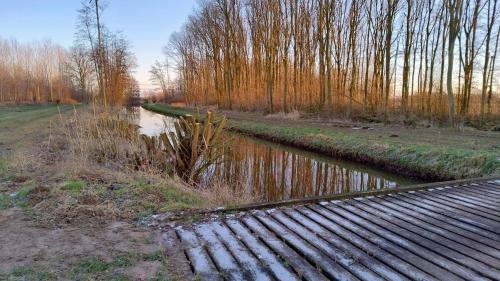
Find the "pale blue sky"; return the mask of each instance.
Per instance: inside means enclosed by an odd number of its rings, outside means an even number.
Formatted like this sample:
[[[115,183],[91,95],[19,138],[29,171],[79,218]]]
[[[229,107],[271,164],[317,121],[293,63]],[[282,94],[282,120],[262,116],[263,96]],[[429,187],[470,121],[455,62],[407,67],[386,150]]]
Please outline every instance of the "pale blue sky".
[[[110,30],[121,30],[130,42],[137,59],[138,65],[136,76],[143,88],[151,88],[148,71],[155,60],[163,57],[161,49],[167,43],[171,33],[179,30],[196,5],[197,0],[105,0],[107,7],[103,15],[103,20]],[[0,38],[14,38],[24,42],[35,40],[49,39],[65,47],[69,47],[73,41],[77,16],[77,11],[80,7],[80,0],[0,0]]]

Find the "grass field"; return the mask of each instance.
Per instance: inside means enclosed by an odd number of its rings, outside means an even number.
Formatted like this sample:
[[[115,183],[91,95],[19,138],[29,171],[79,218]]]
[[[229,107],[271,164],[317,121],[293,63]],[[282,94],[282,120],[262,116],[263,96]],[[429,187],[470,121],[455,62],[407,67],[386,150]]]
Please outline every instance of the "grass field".
[[[49,131],[40,129],[50,129],[49,126],[51,125],[50,120],[56,120],[53,118],[60,114],[62,114],[74,108],[73,106],[67,105],[63,105],[59,106],[55,105],[21,105],[19,106],[0,106],[0,145],[8,145],[17,144],[12,147],[4,148],[0,156],[6,152],[6,148],[10,150],[17,147],[20,147],[24,141],[28,141],[32,139],[31,135],[33,130],[38,129],[37,131]]]
[[[224,112],[229,118],[229,129],[234,131],[332,156],[356,161],[380,167],[393,172],[429,180],[439,180],[456,179],[500,175],[500,132],[484,132],[471,129],[461,132],[447,128],[415,128],[390,125],[342,123],[317,120],[292,120],[267,118],[253,114],[229,112]],[[189,109],[171,107],[158,104],[144,104],[143,107],[156,112],[173,116],[180,116],[186,114],[192,114],[196,117],[202,119],[203,115]]]

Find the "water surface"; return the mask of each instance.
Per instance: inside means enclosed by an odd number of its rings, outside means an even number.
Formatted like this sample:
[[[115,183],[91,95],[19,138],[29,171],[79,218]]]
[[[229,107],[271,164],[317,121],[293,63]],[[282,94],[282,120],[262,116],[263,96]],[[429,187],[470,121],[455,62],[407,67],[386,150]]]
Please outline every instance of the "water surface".
[[[232,133],[226,133],[225,137],[231,140],[228,145],[224,147],[224,155],[221,164],[212,166],[204,177],[209,181],[217,180],[244,190],[262,201],[276,201],[294,198],[305,198],[315,196],[338,194],[350,192],[383,189],[420,183],[419,181],[390,173],[361,164],[332,158],[298,149]],[[147,135],[158,135],[165,130],[171,130],[176,119],[149,111],[142,108],[137,108],[134,115],[140,128],[140,132]]]

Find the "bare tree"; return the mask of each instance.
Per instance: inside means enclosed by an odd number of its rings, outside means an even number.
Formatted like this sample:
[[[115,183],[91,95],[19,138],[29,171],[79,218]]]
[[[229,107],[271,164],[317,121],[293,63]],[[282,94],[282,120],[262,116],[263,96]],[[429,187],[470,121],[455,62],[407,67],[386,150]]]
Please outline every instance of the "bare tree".
[[[395,16],[397,11],[398,7],[399,0],[387,0],[386,24],[385,45],[385,86],[384,109],[384,113],[387,117],[388,106],[389,102],[390,82],[391,78],[391,55],[393,35],[393,28]]]
[[[453,76],[454,52],[456,39],[460,31],[460,27],[463,10],[463,0],[447,0],[446,6],[448,11],[449,19],[448,26],[449,24],[448,47],[448,57],[447,80],[448,104],[448,121],[451,126],[454,126],[455,108],[454,98],[453,93],[453,84],[452,82]]]
[[[490,65],[490,61],[492,60],[492,56],[490,48],[494,25],[496,21],[495,19],[498,15],[497,10],[497,0],[487,0],[487,19],[486,28],[485,51],[484,58],[482,84],[481,94],[480,117],[482,123],[484,120],[486,96],[488,89],[488,73]]]
[[[167,98],[168,94],[168,87],[170,82],[169,73],[169,69],[168,60],[167,60],[163,63],[157,60],[151,67],[150,74],[151,75],[150,80],[159,87],[161,91],[164,98]]]
[[[91,84],[92,76],[94,72],[93,66],[88,53],[86,49],[82,46],[77,45],[71,48],[70,52],[71,56],[71,60],[68,65],[71,77],[75,80],[79,91],[82,98],[88,100],[92,98],[88,96],[91,94]]]

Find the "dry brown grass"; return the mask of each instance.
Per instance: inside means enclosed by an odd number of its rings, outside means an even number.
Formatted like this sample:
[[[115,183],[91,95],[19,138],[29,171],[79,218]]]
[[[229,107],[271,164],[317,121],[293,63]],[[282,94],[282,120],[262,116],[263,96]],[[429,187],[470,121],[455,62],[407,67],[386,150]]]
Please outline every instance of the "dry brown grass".
[[[236,206],[241,204],[245,204],[253,202],[258,202],[259,198],[252,194],[246,191],[245,185],[240,184],[230,185],[226,183],[213,182],[210,187],[201,190],[202,196],[208,200],[210,206]]]
[[[99,108],[95,108],[91,111],[85,110],[74,110],[72,117],[64,121],[62,120],[70,151],[76,159],[84,159],[101,163],[121,165],[127,165],[131,154],[142,152],[142,142],[134,125],[131,124],[126,114],[121,109],[112,109],[109,111],[104,111]]]

